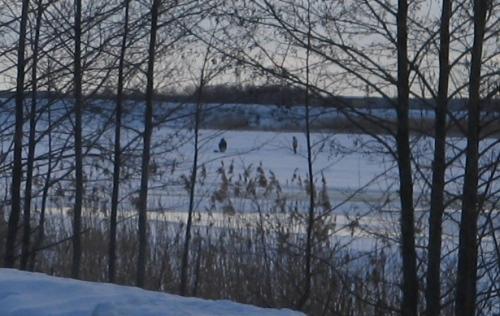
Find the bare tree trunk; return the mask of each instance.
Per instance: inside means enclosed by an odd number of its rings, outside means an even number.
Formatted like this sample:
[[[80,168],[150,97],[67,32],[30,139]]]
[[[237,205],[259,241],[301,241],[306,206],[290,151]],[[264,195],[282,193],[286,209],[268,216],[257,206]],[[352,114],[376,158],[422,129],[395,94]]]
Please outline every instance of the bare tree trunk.
[[[83,192],[83,174],[82,141],[82,108],[83,104],[82,95],[82,80],[81,57],[81,0],[76,0],[75,3],[74,39],[75,43],[74,60],[74,102],[75,120],[74,135],[75,167],[75,198],[73,220],[73,238],[72,236],[73,250],[71,276],[74,278],[79,278],[81,259],[81,219]]]
[[[192,296],[196,297],[200,281],[201,281],[201,267],[202,247],[202,239],[201,236],[198,240],[197,255],[195,267],[194,279],[193,283]]]
[[[45,222],[46,206],[47,202],[48,194],[51,184],[51,175],[53,167],[52,160],[52,132],[49,128],[48,135],[48,152],[47,173],[44,185],[42,194],[42,198],[40,210],[40,215],[38,225],[38,231],[36,239],[35,244],[31,252],[31,259],[30,270],[33,271],[35,270],[36,258],[37,251],[35,250],[42,245],[45,237]],[[50,104],[48,108],[48,126],[51,126],[52,122]]]
[[[136,285],[140,287],[144,287],[145,268],[146,259],[147,241],[146,223],[147,225],[147,206],[148,184],[150,153],[152,130],[153,102],[154,84],[154,72],[155,52],[158,14],[159,12],[160,0],[154,0],[151,11],[151,22],[150,39],[148,55],[147,85],[146,92],[146,97],[145,126],[143,138],[143,147],[141,173],[141,178],[139,202],[138,208],[139,218],[138,224],[139,236],[139,248],[136,281]]]
[[[452,9],[452,0],[443,0],[440,29],[440,40],[439,63],[440,67],[438,93],[435,111],[435,128],[433,169],[431,195],[429,223],[428,259],[426,281],[426,316],[438,316],[440,313],[440,278],[441,256],[442,232],[442,219],[444,211],[444,195],[446,163],[446,117],[448,109],[449,58],[449,48],[450,44],[449,27]]]
[[[201,110],[201,101],[205,79],[205,69],[209,53],[209,48],[207,48],[200,75],[200,79],[197,94],[197,100],[196,104],[194,134],[193,162],[190,180],[189,197],[189,204],[187,224],[181,266],[180,295],[186,295],[187,284],[188,280],[187,274],[189,261],[189,250],[191,235],[192,219],[194,208],[194,202],[197,174],[198,163],[199,145],[199,130]]]
[[[16,259],[15,248],[18,226],[21,210],[21,196],[22,166],[22,150],[23,128],[23,112],[24,92],[25,70],[25,56],[26,29],[29,1],[22,0],[22,10],[20,24],[19,41],[17,55],[17,77],[15,102],[16,106],[14,144],[14,157],[12,174],[11,195],[11,211],[8,222],[8,229],[4,262],[6,268],[10,268],[14,267]]]
[[[402,258],[403,280],[403,296],[401,309],[402,315],[409,316],[417,316],[418,292],[418,281],[417,277],[414,224],[413,187],[411,160],[411,154],[409,142],[409,69],[407,39],[407,21],[408,5],[407,0],[398,0],[397,25],[397,49],[398,71],[398,79],[397,132],[396,136],[400,185],[401,217]]]
[[[47,102],[47,120],[48,130],[47,167],[47,171],[43,189],[42,190],[42,198],[40,210],[40,215],[38,225],[38,229],[37,236],[31,252],[30,265],[30,270],[35,271],[37,250],[43,243],[45,235],[45,221],[46,207],[48,196],[49,191],[51,184],[51,175],[53,168],[52,158],[53,153],[52,140],[52,117],[51,108],[52,104],[51,93],[52,84],[51,71],[51,64],[49,59],[47,70],[48,75],[47,84],[47,91],[49,98]]]
[[[129,6],[130,0],[124,0],[125,10],[124,26],[122,43],[119,61],[119,70],[116,103],[115,132],[114,155],[113,187],[112,192],[111,206],[110,223],[109,261],[108,264],[108,281],[112,283],[115,282],[116,268],[116,241],[117,219],[117,213],[119,193],[121,156],[121,146],[120,142],[121,134],[122,109],[123,97],[124,75],[124,64],[127,45],[127,41],[129,22]]]
[[[306,73],[305,96],[305,129],[307,153],[308,176],[309,198],[309,206],[307,222],[306,243],[306,247],[304,257],[305,262],[304,269],[304,286],[302,295],[299,299],[296,307],[302,310],[310,297],[311,287],[312,270],[311,266],[313,251],[313,243],[315,200],[315,192],[312,163],[312,148],[310,131],[309,94],[310,67],[309,62],[311,46],[311,32],[310,9],[310,1],[308,1],[307,6],[308,31],[307,38],[306,61]]]
[[[35,34],[33,54],[32,77],[32,86],[30,116],[29,147],[28,152],[26,181],[25,186],[23,228],[23,236],[21,262],[21,269],[26,270],[30,256],[31,227],[30,223],[31,217],[32,181],[34,164],[36,127],[37,93],[37,86],[38,82],[37,77],[39,41],[41,21],[43,10],[43,0],[37,0],[37,12],[35,28]]]
[[[478,202],[478,167],[479,153],[480,95],[482,53],[485,29],[487,8],[487,0],[474,0],[474,38],[472,50],[469,86],[468,121],[466,156],[466,166],[463,186],[461,219],[460,223],[458,263],[455,309],[455,315],[464,316],[474,316],[476,307],[477,255],[477,236]]]

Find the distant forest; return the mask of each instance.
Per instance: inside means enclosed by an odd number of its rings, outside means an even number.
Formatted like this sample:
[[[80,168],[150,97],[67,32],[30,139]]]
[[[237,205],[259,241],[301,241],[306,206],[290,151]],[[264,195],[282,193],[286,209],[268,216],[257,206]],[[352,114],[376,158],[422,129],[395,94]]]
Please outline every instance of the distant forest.
[[[231,103],[244,104],[253,104],[285,106],[303,106],[305,93],[303,87],[276,85],[236,85],[220,84],[206,86],[202,95],[202,102],[227,104]],[[359,96],[326,96],[320,93],[312,93],[309,101],[311,106],[332,107],[339,107],[343,106],[378,109],[392,107],[383,97]],[[196,96],[195,88],[182,91],[172,91],[164,93],[155,93],[154,100],[162,102],[196,103]],[[432,99],[410,99],[410,109],[433,109],[436,101]],[[487,112],[500,112],[500,98],[496,97],[482,104],[481,110]],[[467,98],[456,98],[451,100],[448,108],[452,111],[466,110]],[[126,91],[125,99],[137,101],[144,100],[145,96],[144,92],[139,89]],[[115,92],[111,90],[103,90],[86,98],[115,100]],[[39,90],[38,95],[42,98],[60,99],[69,96],[59,91],[50,92]],[[0,98],[14,98],[16,93],[12,91],[0,91]]]

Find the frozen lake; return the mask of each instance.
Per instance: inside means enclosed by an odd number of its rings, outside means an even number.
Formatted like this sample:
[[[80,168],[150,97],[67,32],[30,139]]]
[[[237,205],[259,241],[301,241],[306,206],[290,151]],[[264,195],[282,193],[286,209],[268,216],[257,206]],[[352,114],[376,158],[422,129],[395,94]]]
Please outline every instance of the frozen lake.
[[[195,211],[201,219],[199,224],[223,220],[212,214],[247,214],[244,221],[252,221],[257,211],[265,213],[289,213],[293,211],[304,214],[308,208],[306,140],[304,133],[295,132],[303,121],[303,108],[297,107],[289,109],[273,106],[251,105],[229,105],[223,110],[213,105],[203,118],[213,124],[230,125],[243,117],[254,130],[230,129],[221,130],[201,129],[200,136],[198,177],[195,199]],[[347,235],[355,233],[352,228],[363,227],[363,234],[382,230],[396,236],[399,215],[398,174],[395,159],[389,152],[395,150],[394,139],[387,135],[367,135],[317,131],[312,133],[314,182],[318,193],[316,211],[350,230],[336,233]],[[193,155],[192,105],[182,107],[178,104],[168,104],[158,108],[153,139],[148,208],[151,213],[165,213],[168,221],[185,223],[184,213],[188,210],[188,187]],[[99,113],[88,111],[84,117],[86,196],[86,209],[99,211],[107,217],[111,193],[113,128],[108,111],[113,108],[106,104]],[[73,167],[72,128],[65,116],[69,104],[59,101],[53,107],[52,122],[62,119],[53,130],[52,151],[56,157],[51,175],[52,179],[62,178],[53,184],[48,205],[50,209],[71,208],[73,203]],[[143,125],[141,107],[133,107],[124,119],[122,144],[125,148],[122,172],[120,209],[125,215],[135,211],[140,178],[141,145]],[[414,157],[420,168],[415,170],[415,196],[417,226],[425,228],[428,201],[432,156],[433,138],[413,135],[411,144]],[[459,194],[461,187],[460,176],[463,172],[465,140],[458,138],[448,138],[448,157],[458,156],[448,168],[447,178],[457,180],[447,185],[449,195]],[[47,113],[43,113],[38,124],[39,133],[45,133],[37,145],[38,162],[35,171],[34,190],[39,196],[44,183],[48,150],[47,129]],[[456,235],[457,203],[451,203],[448,208],[450,224],[446,231],[452,239]],[[0,166],[3,176],[0,186],[7,197],[10,180],[8,163]],[[339,116],[336,112],[322,113],[317,107],[313,111],[312,121],[319,122],[329,117]],[[485,160],[499,154],[495,140],[483,141],[483,148],[492,145]],[[12,128],[12,117],[7,110],[1,115],[4,132]],[[2,154],[10,151],[12,138],[7,135],[0,140]],[[218,143],[222,137],[227,141],[227,152],[218,152]],[[390,109],[373,110],[380,116],[389,115]],[[298,153],[294,153],[291,142],[295,136],[298,143]],[[498,191],[498,182],[491,185],[492,192]],[[35,207],[40,205],[38,196],[34,202]],[[218,218],[204,218],[211,215]]]

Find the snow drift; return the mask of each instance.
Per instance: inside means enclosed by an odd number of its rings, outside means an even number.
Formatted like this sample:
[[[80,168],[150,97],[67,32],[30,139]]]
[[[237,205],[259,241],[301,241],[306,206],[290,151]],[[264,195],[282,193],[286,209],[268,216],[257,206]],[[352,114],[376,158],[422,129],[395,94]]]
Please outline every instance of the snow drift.
[[[5,316],[45,316],[61,316],[65,315],[78,316],[112,316],[116,315],[141,316],[182,316],[201,315],[205,316],[214,315],[268,316],[303,315],[295,311],[266,309],[223,300],[215,301],[183,297],[157,292],[148,291],[137,288],[54,277],[38,273],[32,273],[9,269],[0,269],[0,315]]]

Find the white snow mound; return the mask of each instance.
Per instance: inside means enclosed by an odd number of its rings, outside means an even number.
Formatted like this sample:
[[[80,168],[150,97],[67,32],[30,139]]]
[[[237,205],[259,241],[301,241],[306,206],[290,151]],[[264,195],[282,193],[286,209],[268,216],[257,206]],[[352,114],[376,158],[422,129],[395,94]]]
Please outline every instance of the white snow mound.
[[[260,308],[254,306],[241,304],[225,300],[216,301],[191,298],[144,290],[137,288],[104,283],[96,283],[49,276],[44,274],[26,272],[10,269],[0,269],[0,316],[60,316],[64,315],[79,316],[170,316],[188,316],[195,315],[203,316],[216,315],[220,316],[233,315],[248,316],[253,315],[266,316],[304,315],[290,310],[280,310]]]

